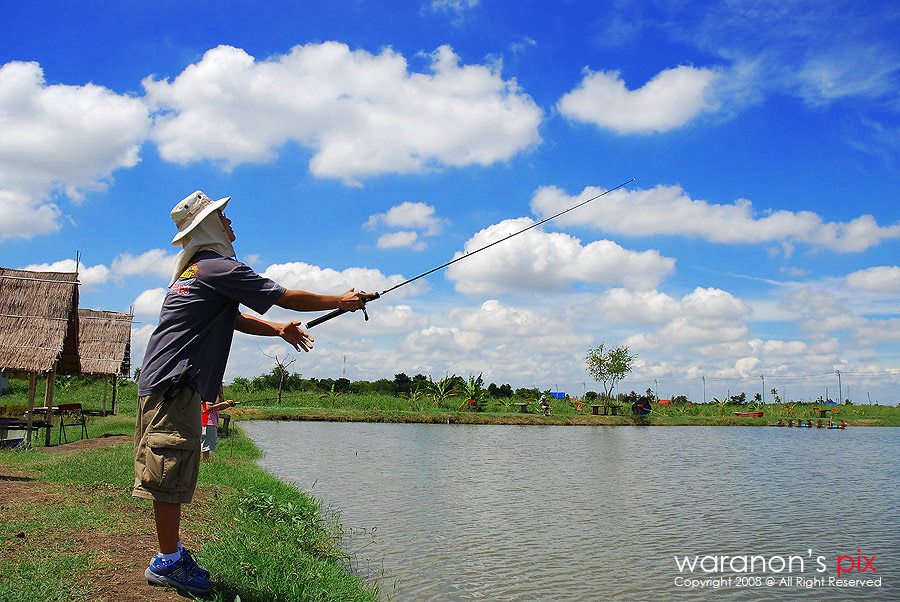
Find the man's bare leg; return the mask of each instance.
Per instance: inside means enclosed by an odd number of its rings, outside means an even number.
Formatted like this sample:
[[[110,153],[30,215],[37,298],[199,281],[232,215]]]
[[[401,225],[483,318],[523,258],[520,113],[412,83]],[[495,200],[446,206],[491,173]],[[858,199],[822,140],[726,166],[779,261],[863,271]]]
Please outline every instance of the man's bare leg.
[[[154,500],[153,504],[159,544],[160,552],[164,554],[171,554],[178,551],[178,546],[181,515],[181,504],[171,503]]]

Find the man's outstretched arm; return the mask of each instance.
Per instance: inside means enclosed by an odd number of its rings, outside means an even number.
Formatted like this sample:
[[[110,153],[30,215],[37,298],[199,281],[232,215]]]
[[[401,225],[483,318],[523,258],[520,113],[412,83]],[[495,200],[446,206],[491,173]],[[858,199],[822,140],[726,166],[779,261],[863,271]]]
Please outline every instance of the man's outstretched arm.
[[[357,292],[353,288],[340,295],[321,295],[299,290],[287,290],[275,304],[281,307],[297,311],[315,311],[333,309],[341,309],[347,311],[355,311],[362,308],[367,301],[375,297],[374,293]]]
[[[258,318],[240,313],[235,322],[235,330],[247,334],[261,336],[279,336],[290,344],[298,351],[302,349],[308,352],[312,347],[313,338],[300,328],[301,322],[295,321],[284,323],[269,322]]]

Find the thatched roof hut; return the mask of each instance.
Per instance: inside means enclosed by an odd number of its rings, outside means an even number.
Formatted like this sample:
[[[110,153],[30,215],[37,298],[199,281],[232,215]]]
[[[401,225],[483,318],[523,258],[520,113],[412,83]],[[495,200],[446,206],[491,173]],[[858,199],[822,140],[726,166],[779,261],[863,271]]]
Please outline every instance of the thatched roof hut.
[[[78,297],[77,274],[60,272],[40,272],[0,268],[0,371],[16,373],[49,373],[54,370],[63,374],[79,374],[81,370],[78,354]]]
[[[91,375],[117,375],[128,376],[130,372],[130,352],[132,315],[118,312],[79,309],[79,334],[78,347],[82,374]]]

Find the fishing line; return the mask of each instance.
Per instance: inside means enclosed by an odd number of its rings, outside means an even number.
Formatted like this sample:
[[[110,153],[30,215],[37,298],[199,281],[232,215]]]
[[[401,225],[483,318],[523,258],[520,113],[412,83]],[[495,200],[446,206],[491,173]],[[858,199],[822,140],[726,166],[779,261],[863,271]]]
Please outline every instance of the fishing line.
[[[541,225],[602,197],[635,181],[635,177],[615,187],[597,195],[500,239],[473,251],[466,253],[447,262],[375,294],[369,301],[377,299],[383,295],[447,267],[455,263]],[[709,122],[712,118],[708,116],[688,127],[666,148],[650,161],[644,165],[641,171],[645,172],[670,153],[698,130],[700,126]],[[745,92],[765,75],[774,69],[777,61],[771,60],[767,66],[724,101],[717,111],[730,109]],[[850,3],[850,0],[843,1],[813,28],[811,35],[816,33],[829,22],[845,6]],[[305,327],[310,328],[348,312],[338,309],[314,319],[306,323]],[[369,319],[364,305],[362,309],[365,319]],[[775,54],[776,57],[786,54],[786,50]]]
[[[475,250],[464,254],[436,267],[404,281],[376,294],[375,297],[369,301],[377,299],[390,292],[465,259],[541,225],[602,197],[635,181],[634,177],[615,187],[532,224],[505,237],[497,240]],[[305,328],[311,328],[349,311],[338,309],[305,323]],[[362,309],[366,320],[369,320],[364,306]]]

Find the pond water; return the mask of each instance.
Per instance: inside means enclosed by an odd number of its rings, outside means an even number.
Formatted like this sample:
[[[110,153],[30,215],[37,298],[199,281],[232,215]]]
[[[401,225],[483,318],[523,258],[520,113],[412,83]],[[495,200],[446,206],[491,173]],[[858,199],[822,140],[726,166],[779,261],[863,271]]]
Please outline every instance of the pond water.
[[[444,602],[478,600],[499,601],[696,600],[900,600],[900,428],[813,429],[732,427],[602,427],[431,425],[303,422],[250,422],[243,426],[267,456],[259,463],[270,472],[312,494],[340,513],[340,520],[351,533],[346,546],[364,575],[375,576],[386,591],[396,583],[395,600]]]

